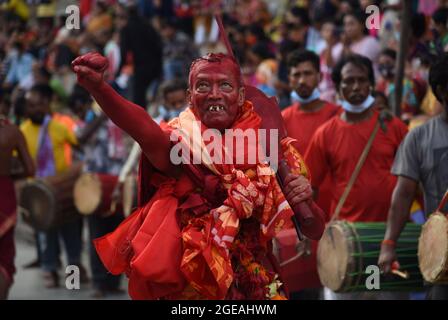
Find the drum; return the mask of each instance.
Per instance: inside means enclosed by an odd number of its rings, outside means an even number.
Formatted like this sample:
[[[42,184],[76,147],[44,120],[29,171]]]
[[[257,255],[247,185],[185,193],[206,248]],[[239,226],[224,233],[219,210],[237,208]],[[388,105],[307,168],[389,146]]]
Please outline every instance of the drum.
[[[88,215],[97,214],[103,216],[111,215],[112,194],[117,183],[119,177],[111,175],[95,173],[83,173],[77,180],[74,187],[73,194],[75,205],[79,212],[84,215]]]
[[[123,211],[125,216],[128,217],[137,206],[137,198],[138,200],[137,193],[137,179],[135,175],[128,175],[125,180],[123,186],[123,193],[122,191],[123,198],[122,203],[123,201]]]
[[[366,288],[366,279],[371,274],[366,273],[366,268],[371,265],[377,266],[381,244],[385,234],[386,224],[378,222],[366,223],[352,223],[345,221],[336,221],[328,226],[318,246],[317,259],[318,274],[323,285],[336,292],[371,291]],[[418,268],[417,243],[421,228],[418,224],[408,223],[401,234],[396,246],[397,258],[401,269],[409,274],[408,280],[392,274],[386,277],[380,275],[380,290],[391,291],[418,291],[423,290],[423,279]]]
[[[46,231],[53,228],[74,220],[80,217],[73,200],[73,188],[75,183],[81,172],[81,165],[76,165],[64,173],[49,177],[39,179],[35,179],[27,181],[21,185],[18,193],[19,197],[19,211],[23,213],[25,221],[38,230],[42,231]]]
[[[296,292],[308,288],[319,288],[321,285],[317,272],[317,267],[316,254],[318,241],[306,239],[302,241],[299,240],[295,228],[280,231],[273,239],[273,253],[279,263],[281,274],[281,281],[284,282],[290,293]]]
[[[431,283],[444,284],[448,284],[448,217],[442,211],[448,201],[448,192],[447,192],[441,202],[436,212],[431,215],[423,226],[419,242],[418,250],[419,266],[425,280]]]

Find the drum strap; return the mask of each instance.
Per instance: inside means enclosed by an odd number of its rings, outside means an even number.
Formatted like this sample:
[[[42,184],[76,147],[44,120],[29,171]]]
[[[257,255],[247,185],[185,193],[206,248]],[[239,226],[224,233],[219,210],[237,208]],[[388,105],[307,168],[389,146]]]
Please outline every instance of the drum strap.
[[[364,164],[373,143],[375,137],[381,125],[381,118],[379,117],[377,122],[362,153],[355,168],[345,189],[338,203],[334,213],[329,223],[329,224],[338,219],[341,210],[360,172],[360,171]]]

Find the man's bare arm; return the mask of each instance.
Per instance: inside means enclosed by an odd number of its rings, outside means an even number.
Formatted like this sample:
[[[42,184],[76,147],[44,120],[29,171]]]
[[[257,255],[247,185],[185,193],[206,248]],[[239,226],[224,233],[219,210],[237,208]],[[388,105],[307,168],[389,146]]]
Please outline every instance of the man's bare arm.
[[[74,60],[72,64],[74,72],[78,75],[78,83],[89,91],[106,114],[116,125],[129,134],[132,138],[138,142],[149,161],[160,171],[170,174],[174,171],[169,157],[171,145],[169,137],[150,116],[143,108],[123,98],[110,87],[103,79],[103,74],[107,66],[107,59],[97,53],[89,53]]]
[[[23,178],[36,175],[35,174],[35,167],[34,162],[28,150],[27,144],[22,132],[18,129],[17,130],[17,142],[16,149],[18,153],[19,157],[20,160],[23,165],[24,171],[23,176],[20,176],[16,178]]]

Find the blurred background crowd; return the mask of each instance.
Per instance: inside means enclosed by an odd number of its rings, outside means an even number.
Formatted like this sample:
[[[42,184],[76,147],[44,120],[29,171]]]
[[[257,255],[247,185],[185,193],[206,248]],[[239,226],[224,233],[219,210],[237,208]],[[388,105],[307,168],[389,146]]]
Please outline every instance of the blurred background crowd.
[[[79,1],[63,0],[0,0],[0,110],[14,123],[22,128],[27,139],[34,133],[25,124],[29,117],[35,124],[39,120],[30,103],[30,92],[36,92],[42,100],[48,98],[51,116],[73,134],[100,116],[101,112],[85,90],[76,85],[76,76],[71,70],[71,62],[78,56],[91,51],[98,51],[109,59],[107,81],[123,96],[148,110],[159,121],[166,121],[178,115],[187,105],[185,92],[190,64],[196,58],[209,52],[222,52],[226,49],[219,40],[218,27],[212,15],[220,12],[234,52],[241,66],[245,82],[261,89],[266,95],[277,98],[282,109],[293,104],[292,90],[289,83],[287,57],[296,49],[307,49],[319,55],[321,76],[318,85],[321,99],[338,105],[340,100],[331,77],[332,69],[343,56],[350,52],[367,56],[373,63],[375,78],[374,96],[376,108],[395,110],[395,114],[411,128],[441,113],[442,107],[435,97],[428,83],[429,67],[434,58],[448,49],[448,0],[413,0],[409,19],[410,23],[404,62],[402,98],[400,105],[395,104],[397,61],[400,55],[401,24],[403,20],[401,0],[276,0],[83,0]],[[77,158],[89,163],[89,171],[119,175],[130,152],[132,141],[108,123],[103,135],[99,134],[82,150],[71,150],[69,138],[64,158],[67,168]],[[89,272],[98,283],[96,297],[117,288],[116,282],[103,286],[105,270],[98,270],[100,262],[91,257]],[[43,264],[47,288],[58,286],[58,277],[55,272],[54,253],[51,264],[42,257],[42,248],[37,250],[38,260],[28,266]],[[89,221],[90,238],[94,238],[114,229],[122,220],[106,221]],[[366,27],[366,7],[376,4],[380,10],[379,29]],[[79,264],[79,250],[76,238],[61,231],[70,260],[70,252],[75,256],[72,264]],[[67,6],[78,5],[80,16],[80,29],[67,28]],[[35,244],[43,243],[37,232]],[[89,139],[78,136],[78,143]]]

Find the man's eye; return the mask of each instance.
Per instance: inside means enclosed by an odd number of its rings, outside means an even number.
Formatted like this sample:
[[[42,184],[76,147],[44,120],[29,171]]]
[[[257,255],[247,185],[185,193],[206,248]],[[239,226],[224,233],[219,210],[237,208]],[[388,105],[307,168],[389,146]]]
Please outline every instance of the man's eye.
[[[221,86],[226,89],[230,88],[231,90],[232,86],[230,83],[226,82],[224,84],[223,82]]]
[[[208,84],[206,83],[199,83],[197,86],[198,89],[206,89],[208,88]]]

